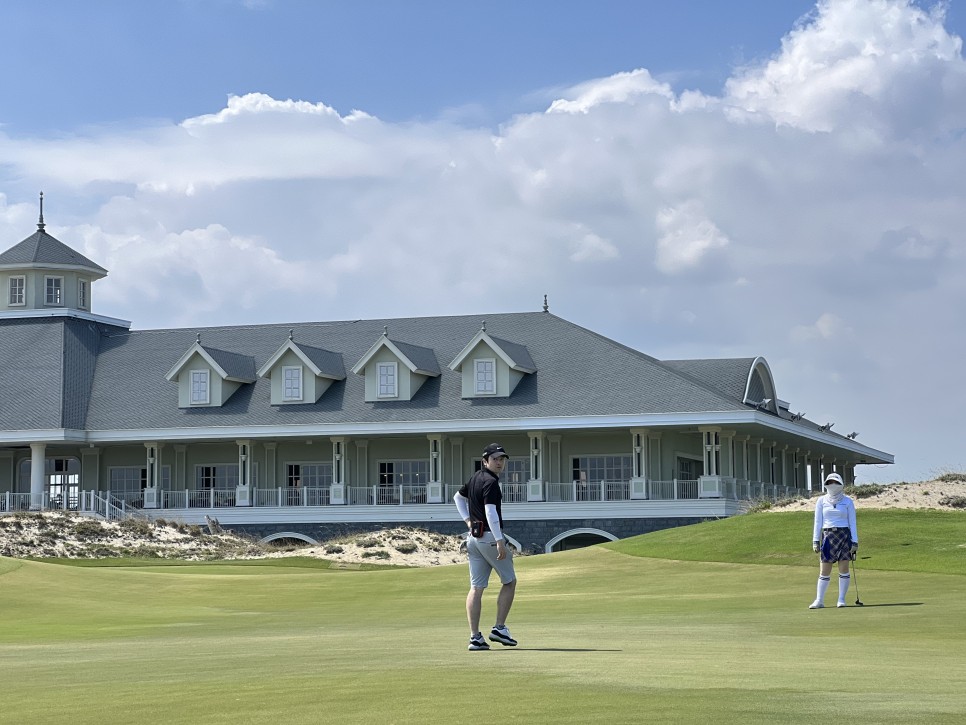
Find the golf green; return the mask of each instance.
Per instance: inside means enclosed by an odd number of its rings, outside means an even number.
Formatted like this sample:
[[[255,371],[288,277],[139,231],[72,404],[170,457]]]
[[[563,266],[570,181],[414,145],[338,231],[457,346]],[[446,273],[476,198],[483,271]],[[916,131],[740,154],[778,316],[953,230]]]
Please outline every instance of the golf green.
[[[356,571],[319,568],[318,564],[74,567],[54,563],[0,559],[0,681],[4,690],[0,723],[460,723],[490,720],[525,723],[646,722],[799,723],[846,718],[855,723],[963,723],[966,704],[961,655],[966,649],[966,575],[874,568],[875,551],[858,577],[863,605],[839,609],[807,610],[815,589],[816,567],[783,564],[676,560],[623,553],[646,547],[647,536],[607,546],[518,559],[519,593],[508,623],[520,646],[468,653],[464,603],[468,577],[464,566]],[[677,530],[682,544],[706,537],[711,524]],[[492,617],[496,586],[484,596],[484,624]],[[771,514],[757,514],[740,523],[753,528]]]

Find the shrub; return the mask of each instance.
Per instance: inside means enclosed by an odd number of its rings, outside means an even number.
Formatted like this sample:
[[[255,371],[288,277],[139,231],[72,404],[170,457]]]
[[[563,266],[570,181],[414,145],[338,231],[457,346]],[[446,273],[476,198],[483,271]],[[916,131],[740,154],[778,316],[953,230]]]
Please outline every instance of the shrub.
[[[344,552],[344,548],[339,545],[334,544],[332,545],[328,545],[324,548],[325,554],[338,554]]]
[[[366,548],[371,548],[380,545],[380,540],[373,538],[364,538],[366,539],[361,539],[357,542],[359,547]]]
[[[152,535],[152,523],[143,519],[131,517],[123,520],[119,524],[119,528],[124,532],[131,535],[149,537]]]
[[[74,534],[79,537],[84,538],[95,538],[100,536],[105,532],[103,526],[99,521],[91,519],[84,519],[75,523],[74,530]]]
[[[399,552],[405,554],[415,553],[418,549],[418,546],[413,542],[405,542],[397,544],[394,548]]]
[[[966,508],[966,496],[960,496],[956,495],[954,496],[945,496],[939,500],[940,505],[949,506],[955,508]]]
[[[187,532],[190,536],[195,537],[203,537],[203,532],[202,528],[198,525],[191,525],[187,527]]]
[[[387,551],[380,549],[376,550],[368,551],[363,552],[361,556],[364,558],[371,558],[386,559],[390,558],[390,554]]]
[[[773,506],[772,502],[768,500],[758,500],[746,511],[749,513],[756,513],[765,511],[769,509]]]
[[[966,473],[956,472],[947,472],[938,477],[936,480],[947,483],[960,482],[966,482]]]
[[[877,484],[865,484],[860,486],[852,485],[844,487],[844,493],[853,498],[859,499],[872,497],[877,495],[886,491],[888,487]]]

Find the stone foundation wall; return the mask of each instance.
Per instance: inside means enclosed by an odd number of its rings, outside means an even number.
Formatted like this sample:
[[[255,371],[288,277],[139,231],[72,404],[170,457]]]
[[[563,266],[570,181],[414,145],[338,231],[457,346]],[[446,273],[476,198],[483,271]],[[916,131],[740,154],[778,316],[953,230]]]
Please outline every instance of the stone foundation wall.
[[[508,536],[519,543],[529,553],[543,553],[548,542],[564,533],[577,529],[592,529],[610,534],[620,539],[660,530],[698,523],[710,519],[704,518],[667,517],[663,518],[597,518],[554,520],[515,520],[505,521],[505,531]],[[286,524],[232,524],[223,528],[260,539],[282,532],[299,533],[320,542],[340,537],[399,527],[417,528],[444,534],[466,534],[466,527],[462,522],[424,521],[402,522],[324,523]]]

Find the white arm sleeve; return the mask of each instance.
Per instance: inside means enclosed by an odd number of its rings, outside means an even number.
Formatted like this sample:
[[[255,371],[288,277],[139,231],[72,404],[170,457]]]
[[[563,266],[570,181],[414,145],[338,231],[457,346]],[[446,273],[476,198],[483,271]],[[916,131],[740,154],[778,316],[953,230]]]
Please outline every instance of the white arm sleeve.
[[[858,544],[858,539],[856,517],[856,510],[853,502],[849,501],[848,518],[851,537],[852,541]]]
[[[824,517],[823,514],[823,505],[824,497],[819,497],[816,503],[813,533],[813,542],[821,542],[822,538],[822,530]]]
[[[499,516],[498,516],[495,504],[485,504],[485,510],[486,516],[490,531],[492,532],[495,540],[499,540],[503,538],[503,535],[501,530]]]
[[[454,496],[454,502],[462,519],[465,521],[470,518],[468,502],[469,503],[468,499],[457,492]]]

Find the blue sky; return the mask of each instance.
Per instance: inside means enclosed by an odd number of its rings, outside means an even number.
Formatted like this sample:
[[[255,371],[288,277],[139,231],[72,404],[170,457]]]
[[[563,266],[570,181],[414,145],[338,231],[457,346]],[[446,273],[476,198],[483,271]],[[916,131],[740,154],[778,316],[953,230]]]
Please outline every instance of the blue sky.
[[[64,0],[44,3],[4,2],[0,54],[3,67],[23,69],[2,77],[2,122],[15,132],[70,130],[80,126],[142,118],[185,118],[206,113],[232,95],[260,92],[276,98],[320,99],[344,114],[357,107],[388,121],[434,118],[453,112],[462,119],[501,122],[506,114],[539,109],[549,91],[640,66],[678,86],[717,92],[733,66],[774,52],[777,40],[815,4],[801,0],[682,1],[528,2],[509,0],[481,3],[428,2],[235,2],[228,0],[191,0],[145,3]]]
[[[38,191],[44,189],[47,230],[111,271],[91,292],[95,312],[148,328],[536,310],[547,293],[552,312],[659,358],[765,356],[790,407],[897,458],[894,467],[859,470],[860,481],[915,480],[966,467],[961,438],[966,389],[958,380],[966,349],[966,177],[966,66],[962,53],[966,1],[893,0],[602,2],[237,2],[226,0],[138,3],[6,1],[0,8],[0,248],[11,246],[34,231]]]

